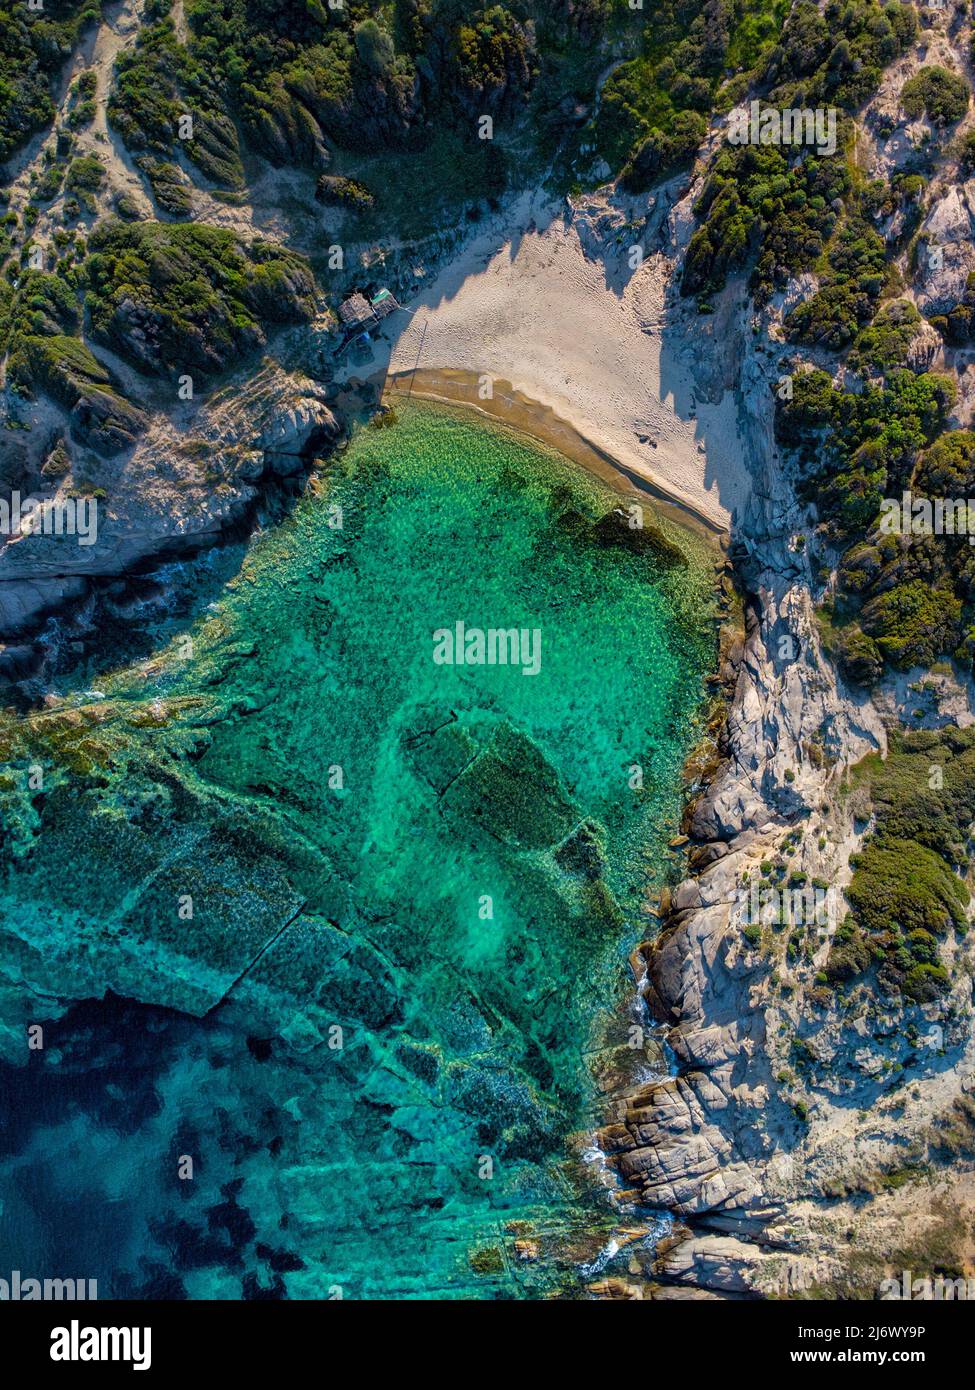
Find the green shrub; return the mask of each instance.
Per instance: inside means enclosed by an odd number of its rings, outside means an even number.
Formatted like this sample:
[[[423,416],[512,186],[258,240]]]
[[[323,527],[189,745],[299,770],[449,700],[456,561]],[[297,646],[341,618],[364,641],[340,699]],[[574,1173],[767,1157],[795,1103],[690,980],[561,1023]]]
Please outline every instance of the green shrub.
[[[848,359],[848,364],[852,370],[862,373],[870,371],[882,373],[892,368],[906,366],[907,351],[917,332],[921,316],[912,302],[905,299],[897,299],[882,305],[872,322],[858,333]]]
[[[830,983],[838,983],[850,980],[866,971],[874,959],[872,951],[864,933],[854,919],[848,916],[834,934],[824,971]]]
[[[975,169],[975,131],[968,131],[959,141],[958,157],[963,170],[969,177]]]
[[[925,114],[935,125],[952,125],[960,121],[967,111],[969,102],[969,88],[964,78],[937,65],[922,67],[920,71],[905,83],[901,91],[901,103],[907,114],[915,120]]]
[[[964,923],[968,894],[963,884],[937,854],[912,840],[873,838],[855,858],[853,878],[847,890],[847,896],[857,922],[867,931],[879,935],[895,931],[906,934],[916,930],[943,936],[953,925]]]
[[[97,90],[97,76],[94,69],[86,69],[72,84],[69,96],[67,123],[71,130],[77,130],[91,123],[96,113],[95,97]]]
[[[665,132],[654,126],[624,167],[622,175],[624,186],[631,192],[642,191],[680,167],[692,161],[707,132],[707,122],[701,114],[694,110],[675,113]]]
[[[31,195],[34,200],[41,203],[49,202],[59,194],[65,175],[65,167],[61,164],[53,161],[44,166],[31,189]]]
[[[880,652],[891,665],[905,669],[915,665],[929,666],[939,655],[952,650],[959,640],[962,603],[948,587],[933,588],[922,579],[908,581],[871,598],[863,607],[860,620],[863,631],[874,639]]]
[[[868,322],[888,281],[885,245],[881,238],[860,218],[852,218],[845,223],[828,252],[828,271],[816,293],[796,306],[787,317],[784,325],[788,340],[839,350],[852,342],[860,326]]]
[[[193,190],[176,165],[150,156],[138,156],[135,161],[148,180],[158,207],[165,212],[175,217],[185,217],[191,213],[193,205]]]
[[[100,159],[93,155],[75,157],[68,167],[65,179],[65,187],[76,193],[97,193],[101,188],[105,179],[105,169]]]
[[[99,225],[91,236],[86,271],[92,336],[114,347],[145,370],[156,373],[193,370],[220,371],[235,356],[263,347],[270,325],[303,322],[314,312],[314,281],[305,259],[270,242],[242,243],[231,231],[198,224],[124,223],[112,220]]]
[[[374,197],[362,183],[352,179],[328,175],[321,175],[316,188],[316,198],[327,205],[344,207],[354,212],[366,212],[374,206]]]

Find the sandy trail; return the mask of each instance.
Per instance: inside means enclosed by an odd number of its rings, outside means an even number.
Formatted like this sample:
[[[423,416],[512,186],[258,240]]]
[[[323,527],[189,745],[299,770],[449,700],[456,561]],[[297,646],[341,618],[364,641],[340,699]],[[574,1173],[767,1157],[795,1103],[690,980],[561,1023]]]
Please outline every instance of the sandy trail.
[[[99,214],[82,213],[75,225],[83,230],[93,225],[98,216],[109,212],[114,195],[123,191],[134,197],[145,215],[152,215],[152,204],[145,192],[140,174],[107,123],[106,108],[116,57],[135,42],[138,35],[141,0],[122,0],[107,7],[100,22],[91,28],[63,72],[56,101],[56,117],[45,131],[39,133],[7,166],[14,174],[8,185],[8,206],[20,215],[31,200],[31,176],[43,170],[45,150],[54,152],[57,127],[67,128],[71,84],[82,72],[93,69],[96,74],[95,117],[89,126],[74,132],[72,156],[97,155],[106,169],[105,185],[96,200]],[[67,192],[63,189],[39,209],[37,219],[30,231],[32,243],[50,249],[54,230],[63,225],[62,211]]]
[[[749,479],[739,440],[734,393],[727,390],[712,402],[696,398],[692,342],[669,327],[666,300],[669,262],[654,254],[632,275],[626,266],[626,245],[604,237],[595,260],[586,256],[577,219],[564,217],[564,210],[526,194],[510,212],[507,235],[499,238],[496,227],[473,239],[410,304],[411,317],[396,315],[385,329],[393,344],[379,340],[369,361],[347,365],[343,374],[364,376],[385,368],[395,374],[413,369],[422,337],[421,369],[459,369],[501,380],[556,413],[584,437],[632,471],[724,528],[748,495]]]

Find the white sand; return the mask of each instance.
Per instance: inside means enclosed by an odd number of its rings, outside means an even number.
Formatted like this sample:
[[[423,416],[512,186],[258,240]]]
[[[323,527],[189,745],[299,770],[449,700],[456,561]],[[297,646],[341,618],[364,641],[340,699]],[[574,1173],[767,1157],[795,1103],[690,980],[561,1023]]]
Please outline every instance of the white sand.
[[[689,353],[702,353],[703,333],[691,340],[670,329],[661,341],[668,262],[656,254],[630,275],[625,244],[595,248],[605,259],[586,259],[575,220],[566,225],[563,209],[524,196],[506,221],[507,236],[492,229],[474,240],[409,305],[413,316],[395,315],[385,330],[393,343],[390,371],[399,372],[413,368],[425,323],[420,367],[463,369],[496,377],[550,408],[629,469],[659,485],[718,524],[727,526],[733,510],[744,503],[750,479],[741,455],[733,393],[727,391],[714,405],[695,399]],[[382,342],[372,362],[349,369],[359,376],[380,368],[384,354]],[[580,224],[589,246],[595,245],[586,225]],[[640,434],[656,441],[657,447],[639,441]],[[540,230],[527,230],[534,219]]]

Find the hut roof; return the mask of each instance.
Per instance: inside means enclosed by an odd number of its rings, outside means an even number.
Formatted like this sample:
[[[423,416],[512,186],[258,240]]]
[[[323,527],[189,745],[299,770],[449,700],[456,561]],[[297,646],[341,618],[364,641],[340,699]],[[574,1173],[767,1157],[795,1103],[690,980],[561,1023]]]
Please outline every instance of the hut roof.
[[[371,301],[373,311],[379,318],[383,318],[399,309],[399,305],[392,293],[387,288],[383,288]]]
[[[374,311],[365,297],[360,293],[355,293],[341,304],[338,311],[340,319],[347,325],[351,326],[367,322],[375,316]]]

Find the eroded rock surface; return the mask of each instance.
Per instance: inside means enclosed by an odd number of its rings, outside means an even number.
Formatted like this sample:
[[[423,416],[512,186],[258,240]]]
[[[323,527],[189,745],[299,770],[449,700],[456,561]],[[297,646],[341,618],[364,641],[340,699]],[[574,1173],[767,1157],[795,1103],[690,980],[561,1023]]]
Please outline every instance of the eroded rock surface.
[[[731,1297],[792,1294],[841,1287],[849,1272],[849,1240],[861,1241],[867,1281],[897,1242],[907,1243],[937,1223],[928,1197],[884,1176],[939,1150],[936,1137],[965,1098],[973,1066],[972,1005],[964,966],[950,995],[934,1004],[845,1009],[816,982],[837,926],[836,916],[820,930],[809,960],[769,954],[744,933],[747,885],[762,882],[762,866],[787,851],[804,881],[822,882],[841,894],[851,875],[849,859],[863,836],[842,793],[845,771],[868,753],[887,748],[886,720],[910,698],[907,679],[869,698],[844,687],[823,651],[815,617],[811,563],[796,538],[811,529],[771,430],[775,381],[790,367],[777,328],[784,310],[810,293],[798,281],[759,315],[734,285],[715,304],[716,329],[704,353],[687,309],[674,299],[664,337],[693,342],[701,396],[733,391],[753,484],[751,500],[734,529],[734,558],[746,599],[746,638],[732,682],[721,769],[688,814],[693,876],[662,897],[660,936],[644,947],[637,973],[650,1014],[665,1023],[676,1074],[650,1079],[628,1093],[599,1139],[627,1198],[677,1217],[675,1232],[642,1267],[645,1276],[701,1294]],[[925,309],[955,294],[971,267],[968,186],[947,196],[933,212],[933,228],[948,247],[941,279],[924,278]],[[931,720],[968,722],[970,697],[953,683]],[[695,185],[670,216],[671,252],[686,244]],[[899,1066],[913,1083],[908,1107],[883,1089]],[[940,350],[940,337],[925,327],[916,337],[919,363]],[[941,1055],[910,1041],[934,1026]],[[874,1217],[847,1197],[858,1191],[875,1194]],[[964,1172],[947,1175],[941,1192],[965,1186]],[[882,1210],[884,1235],[871,1223]]]
[[[90,578],[124,574],[150,560],[210,543],[244,514],[258,496],[262,479],[296,474],[307,468],[316,450],[327,452],[342,430],[327,402],[325,389],[309,379],[296,376],[270,364],[244,384],[224,388],[186,419],[158,413],[132,452],[105,466],[99,477],[104,496],[90,496],[98,517],[91,544],[81,544],[75,534],[12,536],[0,548],[0,637],[11,637],[66,601],[80,599]],[[48,501],[58,506],[70,494],[66,483]]]

